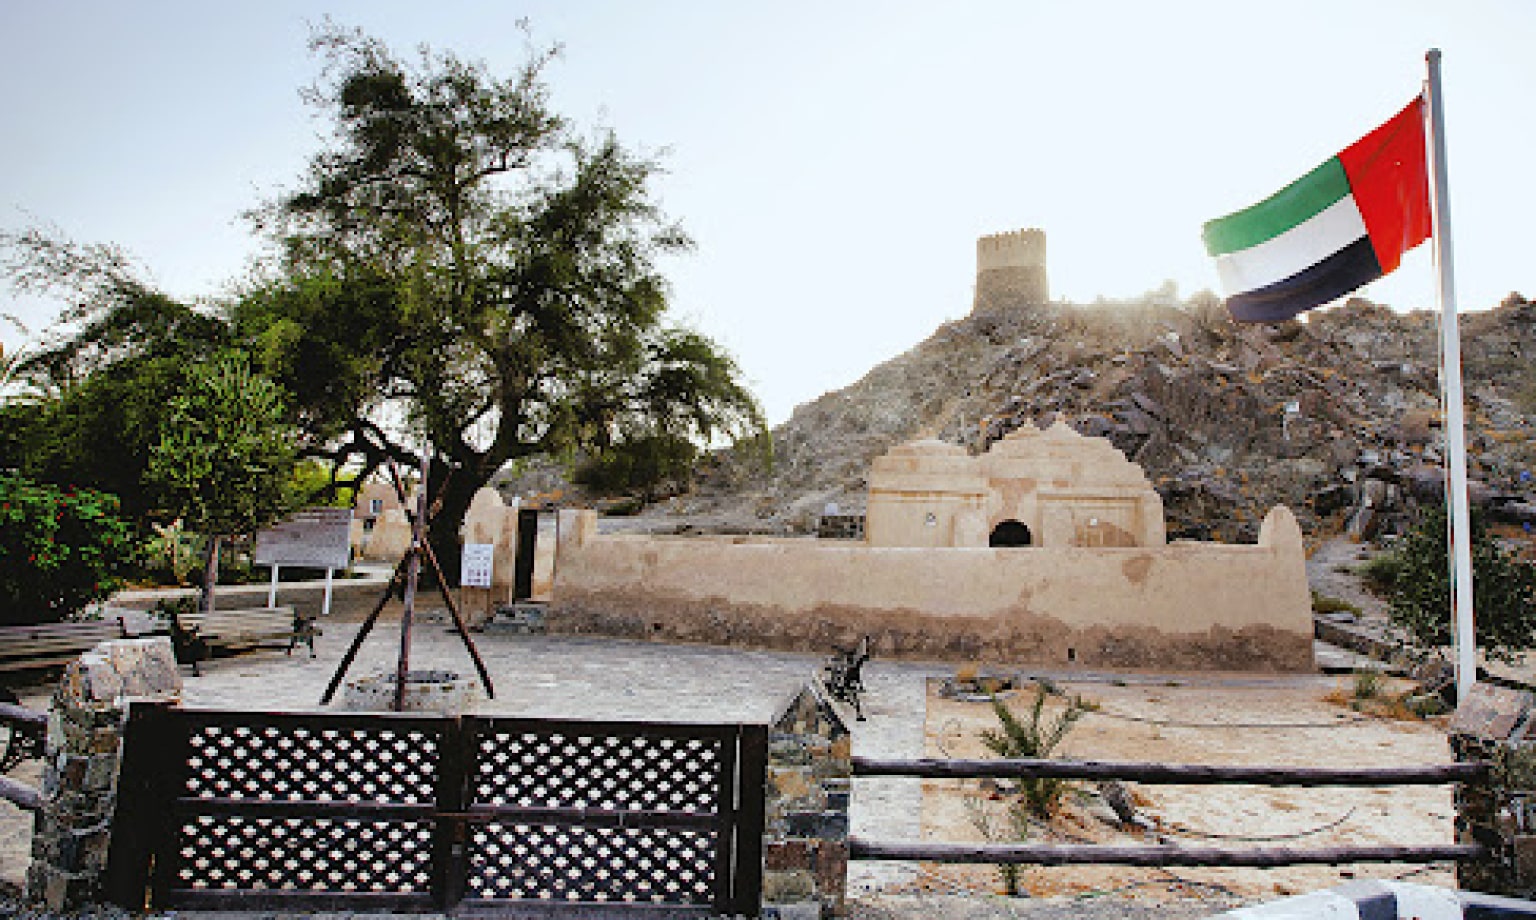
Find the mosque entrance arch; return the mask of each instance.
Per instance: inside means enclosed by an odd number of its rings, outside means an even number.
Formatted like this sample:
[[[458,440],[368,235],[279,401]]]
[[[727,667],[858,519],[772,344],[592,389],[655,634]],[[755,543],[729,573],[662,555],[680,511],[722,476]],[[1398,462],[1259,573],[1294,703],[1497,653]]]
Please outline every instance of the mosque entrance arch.
[[[1033,545],[1032,534],[1028,526],[1019,521],[1010,519],[1002,521],[994,527],[989,538],[989,546],[994,548],[1013,547],[1027,547]]]

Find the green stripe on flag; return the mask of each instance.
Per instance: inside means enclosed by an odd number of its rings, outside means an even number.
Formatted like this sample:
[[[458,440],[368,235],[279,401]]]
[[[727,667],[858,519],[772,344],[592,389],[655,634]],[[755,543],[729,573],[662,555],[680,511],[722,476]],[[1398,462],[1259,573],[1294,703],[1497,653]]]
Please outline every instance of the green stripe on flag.
[[[1306,221],[1351,193],[1348,180],[1341,162],[1335,156],[1303,177],[1261,202],[1227,216],[1209,221],[1204,226],[1202,235],[1208,252],[1212,257],[1245,249],[1275,237]]]

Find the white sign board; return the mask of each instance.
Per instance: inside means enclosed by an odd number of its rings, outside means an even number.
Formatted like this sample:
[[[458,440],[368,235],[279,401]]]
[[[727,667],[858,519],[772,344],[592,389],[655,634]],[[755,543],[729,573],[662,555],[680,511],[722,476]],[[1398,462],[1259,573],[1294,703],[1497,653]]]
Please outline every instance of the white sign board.
[[[463,545],[460,587],[473,587],[488,588],[492,587],[492,581],[495,544],[487,543],[467,543]]]
[[[298,566],[337,569],[346,569],[350,560],[350,531],[352,508],[316,508],[298,512],[288,519],[257,534],[253,562],[258,565],[281,566]]]

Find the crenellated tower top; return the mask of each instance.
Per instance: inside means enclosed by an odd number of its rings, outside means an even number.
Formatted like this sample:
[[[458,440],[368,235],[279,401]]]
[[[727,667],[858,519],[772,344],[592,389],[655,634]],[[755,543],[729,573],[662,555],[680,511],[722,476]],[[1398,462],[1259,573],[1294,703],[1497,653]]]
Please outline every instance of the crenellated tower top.
[[[973,312],[992,311],[1022,304],[1044,303],[1049,301],[1046,265],[1046,239],[1044,231],[1039,229],[1022,229],[1014,231],[982,236],[977,241],[977,278]]]

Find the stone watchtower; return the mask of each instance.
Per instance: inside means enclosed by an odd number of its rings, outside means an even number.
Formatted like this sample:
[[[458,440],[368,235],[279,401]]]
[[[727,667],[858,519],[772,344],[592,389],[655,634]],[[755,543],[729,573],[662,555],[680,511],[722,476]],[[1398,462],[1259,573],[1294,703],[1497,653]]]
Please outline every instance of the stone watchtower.
[[[977,272],[973,313],[981,313],[1023,304],[1043,304],[1049,301],[1046,267],[1046,242],[1044,230],[1026,229],[980,237],[977,242]]]

